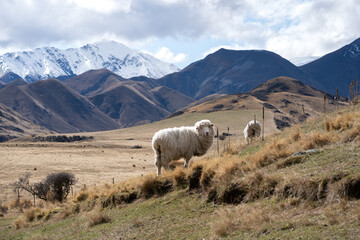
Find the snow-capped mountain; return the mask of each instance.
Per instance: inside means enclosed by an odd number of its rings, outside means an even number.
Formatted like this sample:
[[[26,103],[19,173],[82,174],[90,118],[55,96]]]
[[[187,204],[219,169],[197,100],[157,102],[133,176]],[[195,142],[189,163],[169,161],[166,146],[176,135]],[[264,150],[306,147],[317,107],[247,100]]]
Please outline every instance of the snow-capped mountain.
[[[37,48],[32,51],[28,51],[7,53],[0,56],[0,77],[9,72],[15,73],[19,75],[27,81],[32,82],[38,80],[61,76],[70,76],[80,74],[91,69],[95,69],[106,68],[124,78],[129,78],[137,76],[144,76],[152,78],[159,78],[173,72],[179,71],[179,68],[174,65],[162,61],[148,54],[129,48],[122,44],[114,41],[104,40],[93,44],[88,44],[80,48],[73,48],[62,50],[52,47]]]

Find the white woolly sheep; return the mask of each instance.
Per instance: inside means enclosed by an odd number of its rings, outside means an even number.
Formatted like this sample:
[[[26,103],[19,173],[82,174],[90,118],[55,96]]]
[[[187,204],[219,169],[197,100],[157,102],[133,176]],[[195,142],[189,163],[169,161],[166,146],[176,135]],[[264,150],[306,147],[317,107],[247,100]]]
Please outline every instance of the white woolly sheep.
[[[184,167],[187,168],[190,160],[193,156],[201,156],[205,154],[212,145],[214,136],[215,135],[214,126],[209,120],[202,120],[197,122],[196,122],[194,126],[191,126],[171,128],[161,130],[155,133],[152,140],[152,147],[155,153],[155,165],[157,168],[157,175],[159,176],[161,173],[161,167],[164,167],[165,169],[169,169],[169,163],[174,160],[177,160],[181,158],[185,159]]]
[[[248,145],[250,143],[255,137],[259,137],[261,133],[261,124],[257,121],[253,120],[248,123],[243,131],[245,139]]]

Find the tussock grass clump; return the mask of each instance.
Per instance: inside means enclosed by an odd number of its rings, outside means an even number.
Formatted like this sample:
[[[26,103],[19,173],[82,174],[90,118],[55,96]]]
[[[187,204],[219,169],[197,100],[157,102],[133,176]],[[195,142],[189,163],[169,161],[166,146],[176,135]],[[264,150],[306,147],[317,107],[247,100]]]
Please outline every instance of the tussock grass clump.
[[[33,205],[32,201],[31,201],[28,199],[18,199],[11,201],[9,205],[9,208],[12,209],[20,209],[20,210],[24,209],[28,209],[32,207]]]
[[[327,118],[324,123],[324,126],[327,131],[331,131],[338,130],[342,131],[347,129],[351,128],[356,120],[360,118],[360,112],[358,111],[349,113],[351,112],[344,113],[339,115],[334,119]]]
[[[177,167],[173,172],[173,176],[174,186],[177,188],[181,188],[179,189],[185,188],[188,184],[188,183],[185,171],[184,170],[182,167]]]
[[[273,220],[273,218],[270,213],[263,210],[263,207],[252,207],[245,204],[242,204],[234,208],[227,208],[218,210],[214,213],[216,216],[217,221],[211,225],[213,235],[216,239],[219,237],[225,237],[229,235],[233,232],[239,229],[248,232],[256,232],[258,233],[267,232],[266,226]]]
[[[143,178],[143,180],[138,187],[139,189],[140,195],[146,198],[149,198],[155,195],[161,196],[171,191],[173,187],[173,180],[168,178],[162,177],[157,177],[154,175],[149,175]]]
[[[1,203],[0,204],[0,216],[3,216],[6,212],[7,214],[7,212],[9,208],[8,206]]]
[[[89,191],[87,190],[83,190],[78,194],[77,194],[73,200],[76,203],[86,201],[84,200],[88,199],[89,195]]]
[[[89,219],[89,226],[92,227],[97,225],[111,222],[111,219],[106,213],[102,212],[97,212],[90,214]]]
[[[295,156],[291,156],[285,159],[281,160],[276,163],[276,168],[279,169],[284,168],[297,164],[304,163],[302,162],[306,161],[306,156],[302,155],[299,155]]]
[[[223,203],[236,204],[244,202],[248,202],[253,201],[257,199],[272,196],[279,181],[280,180],[273,176],[267,175],[260,171],[258,171],[248,174],[243,177],[239,177],[228,182],[220,182],[215,185],[209,192],[208,197],[208,201],[213,201],[219,203]]]
[[[36,207],[29,209],[25,211],[25,221],[28,222],[33,222],[33,221],[42,219],[45,214],[44,210],[39,208],[40,207]]]

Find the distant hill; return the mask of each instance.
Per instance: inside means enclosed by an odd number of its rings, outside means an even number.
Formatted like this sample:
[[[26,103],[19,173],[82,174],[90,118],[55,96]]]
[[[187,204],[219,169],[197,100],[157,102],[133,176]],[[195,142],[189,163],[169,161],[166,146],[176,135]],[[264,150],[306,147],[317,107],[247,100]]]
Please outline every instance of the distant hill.
[[[68,87],[59,81],[54,79],[49,79],[22,86],[8,86],[0,90],[0,102],[19,113],[23,116],[37,124],[53,131],[61,133],[108,130],[120,127],[116,122],[97,109],[91,102]]]
[[[17,78],[7,83],[0,84],[0,89],[4,88],[8,86],[21,86],[29,84],[24,80],[20,78]]]
[[[339,95],[346,97],[348,97],[349,93],[349,87],[351,82],[356,78],[360,78],[360,38],[351,43],[314,61],[300,67],[300,69],[309,74],[312,80],[315,80],[321,84],[317,88],[324,91],[334,94],[336,94],[336,87],[339,91]]]
[[[7,83],[12,81],[16,79],[20,79],[22,78],[18,75],[12,72],[8,72],[6,73],[2,76],[0,78],[0,82],[5,83]]]
[[[100,110],[119,123],[121,127],[127,127],[155,121],[162,119],[178,109],[186,106],[195,100],[167,87],[157,86],[153,80],[145,77],[138,77],[130,79],[125,79],[106,69],[99,70],[91,70],[70,79],[64,81],[64,83],[79,93],[87,97]]]
[[[128,81],[112,87],[101,93],[89,98],[90,101],[106,114],[117,121],[121,127],[125,127],[142,124],[154,121],[160,120],[167,116],[172,112],[182,107],[186,106],[194,100],[184,95],[166,87],[162,87],[152,88],[149,84],[145,82]]]
[[[101,92],[115,84],[126,81],[125,79],[107,69],[103,68],[98,70],[90,70],[86,72],[72,78],[63,81],[65,84],[80,94],[84,96],[89,97],[93,96]]]
[[[41,134],[49,134],[53,132],[43,127],[38,126],[22,116],[20,114],[4,105],[0,103],[0,142],[6,141],[8,140],[26,135]]]
[[[276,54],[268,51],[248,50],[242,50],[238,51],[232,50],[221,49],[216,52],[207,56],[207,57],[190,65],[181,71],[167,75],[160,79],[158,79],[159,85],[163,85],[173,89],[191,97],[198,99],[215,93],[220,94],[224,94],[245,93],[268,80],[276,77],[283,76],[291,77],[300,80],[304,82],[308,82],[309,77],[302,71],[287,60]],[[317,81],[313,81],[311,85],[317,85]]]
[[[274,119],[278,129],[282,129],[289,126],[305,121],[307,118],[317,116],[323,113],[324,92],[315,89],[297,80],[286,77],[279,77],[267,81],[254,89],[248,93],[242,94],[232,94],[191,107],[182,112],[186,113],[201,112],[208,112],[228,110],[237,110],[241,109],[245,110],[250,109],[262,109],[262,106],[274,112]],[[335,102],[332,95],[327,94],[326,111],[331,111],[335,110]],[[345,102],[340,102],[339,107],[344,106]],[[261,116],[257,116],[259,120]]]

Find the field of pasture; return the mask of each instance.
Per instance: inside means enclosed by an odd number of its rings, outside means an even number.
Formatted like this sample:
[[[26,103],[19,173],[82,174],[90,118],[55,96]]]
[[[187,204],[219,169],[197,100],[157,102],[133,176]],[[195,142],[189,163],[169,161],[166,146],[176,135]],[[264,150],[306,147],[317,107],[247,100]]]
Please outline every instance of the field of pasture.
[[[26,173],[31,173],[30,182],[39,182],[52,172],[66,171],[74,173],[78,181],[74,189],[74,194],[86,185],[86,187],[121,181],[133,177],[155,172],[153,152],[151,146],[151,140],[154,133],[159,130],[168,127],[193,125],[197,121],[203,119],[210,119],[219,130],[220,135],[224,132],[229,132],[234,135],[230,137],[231,144],[244,144],[244,138],[242,132],[246,124],[256,116],[258,120],[262,122],[262,110],[239,110],[235,111],[226,111],[207,113],[190,113],[145,125],[105,132],[79,133],[66,135],[76,135],[93,136],[94,139],[80,142],[64,143],[42,142],[31,142],[30,137],[0,144],[0,202],[6,203],[13,200],[17,197],[9,185],[17,180]],[[277,132],[272,112],[265,111],[265,136]],[[216,139],[213,146],[203,158],[211,157],[217,154]],[[222,152],[229,143],[229,137],[219,142],[219,148]],[[25,192],[21,192],[22,197],[31,198]],[[194,157],[193,162],[201,158]]]

